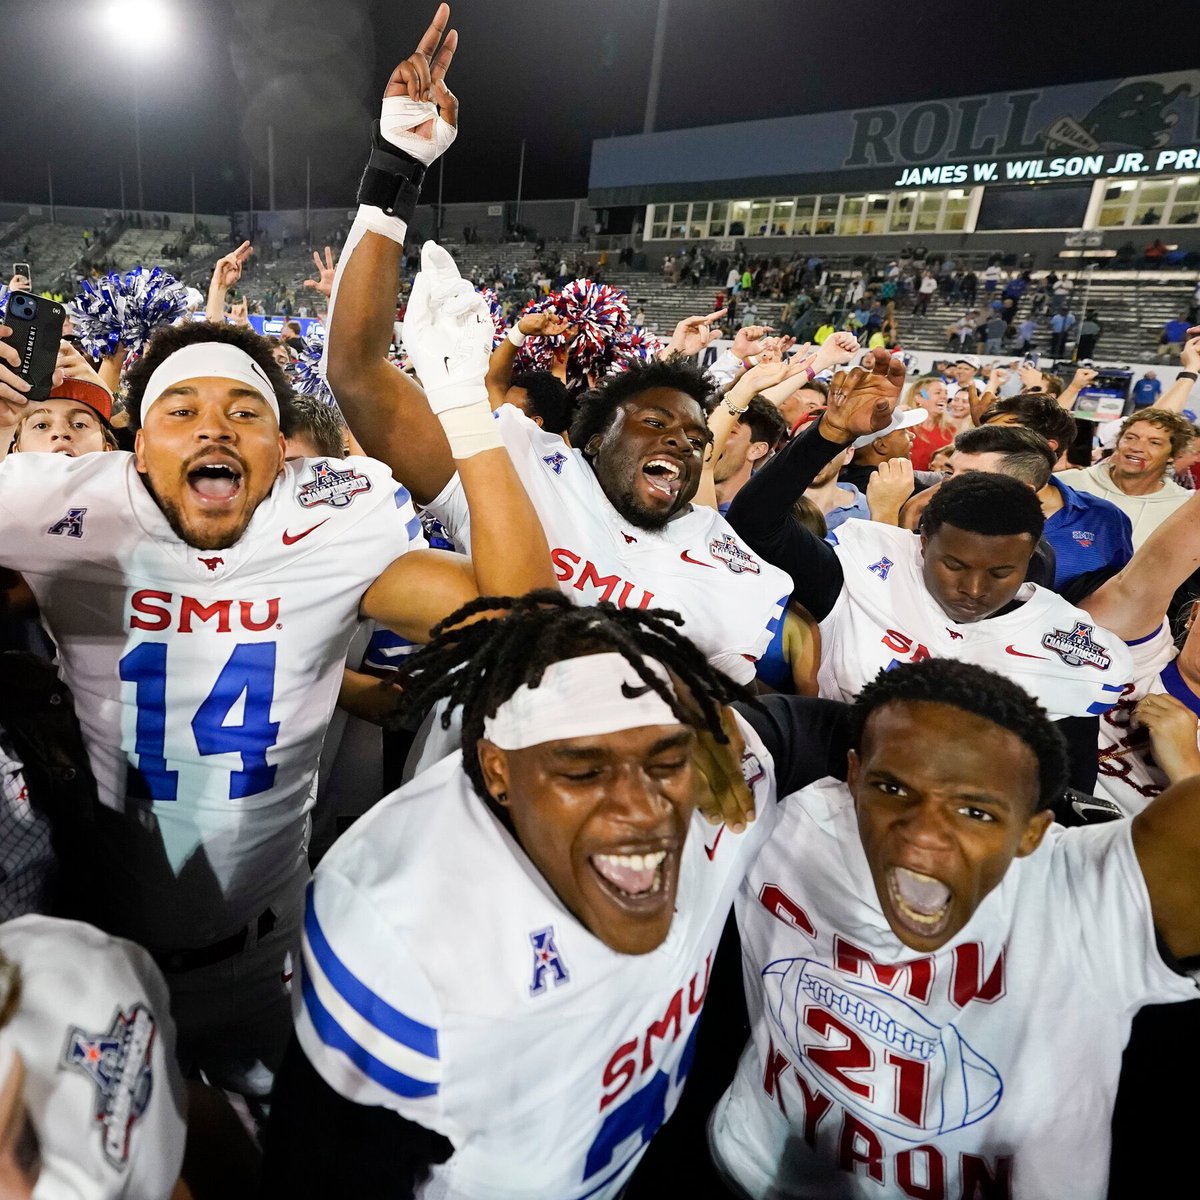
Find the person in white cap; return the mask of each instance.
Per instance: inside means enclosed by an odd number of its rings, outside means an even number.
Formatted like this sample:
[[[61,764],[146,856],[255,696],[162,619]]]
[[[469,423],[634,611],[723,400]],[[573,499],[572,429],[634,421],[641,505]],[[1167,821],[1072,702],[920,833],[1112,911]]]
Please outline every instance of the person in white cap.
[[[36,1200],[158,1200],[191,1194],[177,1186],[184,1157],[186,1100],[185,1084],[174,1056],[174,1030],[166,984],[146,950],[80,923],[30,915],[0,925],[0,1198],[32,1197]]]
[[[201,1067],[210,1080],[256,1098],[265,1096],[289,1031],[288,987],[305,883],[307,819],[322,740],[337,698],[348,644],[360,620],[372,619],[420,642],[441,619],[481,594],[513,595],[554,582],[544,534],[495,431],[484,382],[493,333],[487,308],[442,249],[429,245],[410,300],[405,333],[428,399],[444,425],[477,533],[473,559],[428,549],[409,495],[380,463],[362,458],[284,460],[291,391],[265,340],[245,328],[186,322],[158,332],[129,376],[127,403],[138,427],[135,454],[11,455],[0,467],[0,561],[26,576],[58,651],[62,675],[73,691],[102,805],[94,845],[107,877],[93,920],[150,948],[168,978],[185,1061]]]

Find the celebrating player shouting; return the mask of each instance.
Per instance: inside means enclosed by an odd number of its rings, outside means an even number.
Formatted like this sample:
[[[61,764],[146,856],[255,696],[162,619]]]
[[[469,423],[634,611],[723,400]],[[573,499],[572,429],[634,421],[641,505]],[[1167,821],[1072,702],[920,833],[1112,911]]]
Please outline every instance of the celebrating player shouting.
[[[742,683],[754,678],[753,662],[770,642],[792,585],[782,572],[752,553],[717,512],[692,505],[709,436],[703,405],[710,388],[703,376],[689,365],[661,361],[633,369],[586,397],[571,429],[572,450],[510,405],[500,406],[494,423],[547,532],[557,579],[563,591],[581,604],[605,599],[624,607],[663,606],[683,613],[687,632],[714,665]],[[467,508],[445,434],[417,388],[386,360],[406,226],[426,164],[454,138],[458,104],[444,83],[457,43],[457,31],[446,32],[450,9],[442,4],[415,53],[395,70],[387,85],[372,160],[359,191],[361,207],[342,253],[333,295],[326,355],[329,382],[355,435],[367,450],[389,464],[417,500],[443,521],[458,545],[476,545],[483,535]],[[488,437],[482,424],[472,424],[469,436]]]
[[[417,280],[409,307],[410,350],[443,421],[479,535],[474,560],[427,550],[409,497],[382,464],[363,458],[283,461],[291,392],[265,341],[248,330],[202,324],[171,327],[154,337],[129,379],[129,404],[139,426],[135,454],[11,455],[0,467],[0,560],[25,574],[57,646],[63,677],[72,688],[103,804],[94,848],[105,877],[94,920],[153,951],[170,984],[181,1044],[213,1081],[255,1095],[265,1094],[291,1025],[285,989],[306,879],[306,815],[322,740],[338,694],[347,646],[360,619],[371,618],[419,642],[440,619],[483,592],[516,594],[552,582],[545,537],[492,427],[483,381],[492,336],[483,300],[447,306],[466,289],[442,251],[437,260],[437,289],[425,272]],[[484,434],[468,433],[473,405],[483,411]]]

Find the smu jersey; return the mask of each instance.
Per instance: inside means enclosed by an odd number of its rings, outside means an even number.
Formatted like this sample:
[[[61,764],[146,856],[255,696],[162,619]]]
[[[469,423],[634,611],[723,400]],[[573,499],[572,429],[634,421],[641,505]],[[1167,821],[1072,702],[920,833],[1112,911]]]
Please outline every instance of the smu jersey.
[[[60,674],[72,690],[105,813],[97,824],[96,852],[104,857],[109,927],[156,950],[202,946],[228,936],[255,917],[302,862],[307,809],[324,732],[334,707],[362,595],[393,559],[425,541],[407,492],[373,459],[297,460],[287,464],[235,547],[210,551],[192,549],[175,535],[126,454],[112,451],[74,459],[48,454],[12,455],[0,465],[0,562],[22,572],[37,598],[44,624],[57,645]]]
[[[1102,716],[1099,723],[1098,752],[1098,773],[1095,785],[1095,793],[1112,801],[1128,816],[1136,815],[1169,785],[1167,777],[1154,759],[1149,731],[1132,720],[1137,705],[1147,694],[1172,694],[1200,716],[1200,700],[1181,677],[1175,661],[1176,651],[1169,622],[1165,621],[1152,636],[1130,645],[1135,664],[1134,679],[1123,691],[1116,705]]]
[[[1016,597],[1025,602],[1012,612],[968,624],[951,621],[930,593],[923,580],[919,536],[902,529],[873,522],[852,521],[839,528],[836,551],[844,574],[844,585],[835,606],[820,624],[822,655],[818,678],[821,697],[849,701],[882,670],[931,657],[955,658],[994,670],[1019,684],[1046,709],[1051,718],[1100,714],[1113,705],[1133,675],[1131,655],[1123,642],[1058,595],[1034,584],[1023,584]]]
[[[175,1057],[175,1036],[166,984],[147,952],[137,945],[109,937],[83,923],[30,915],[0,925],[0,952],[20,968],[20,999],[13,1017],[0,1031],[0,1046],[16,1048],[27,1068],[25,1095],[43,1153],[43,1169],[33,1193],[35,1200],[147,1200],[171,1196],[182,1165],[186,1132],[186,1087]]]
[[[384,1107],[449,1139],[454,1150],[415,1195],[440,1200],[605,1200],[620,1194],[653,1134],[673,1110],[687,1073],[713,958],[737,884],[774,819],[768,760],[754,731],[740,721],[747,748],[742,767],[755,795],[758,819],[740,836],[695,815],[682,853],[675,914],[665,943],[647,955],[622,955],[604,945],[573,916],[469,784],[458,754],[445,758],[375,807],[338,841],[316,870],[305,915],[301,985],[294,994],[297,1035],[308,1058],[330,1087],[356,1103]]]
[[[677,611],[684,619],[683,630],[717,668],[745,685],[754,678],[754,663],[765,650],[781,620],[793,583],[785,573],[753,554],[716,510],[695,506],[657,531],[628,524],[613,508],[585,457],[556,435],[545,433],[514,406],[502,405],[495,414],[499,431],[546,534],[561,591],[580,605],[607,600],[621,607],[662,608]],[[428,509],[443,522],[458,546],[469,544],[469,516],[464,492],[456,475]]]
[[[773,833],[749,871],[735,902],[753,1036],[709,1124],[716,1162],[755,1200],[797,1198],[991,1197],[997,1200],[1104,1200],[1107,1184],[1111,1115],[1132,1015],[1143,1005],[1195,999],[1195,984],[1167,968],[1157,950],[1148,897],[1126,820],[1070,831],[1053,825],[1034,854],[1014,861],[962,930],[934,953],[922,955],[899,942],[883,915],[860,838],[852,796],[840,781],[822,780],[782,802]]]

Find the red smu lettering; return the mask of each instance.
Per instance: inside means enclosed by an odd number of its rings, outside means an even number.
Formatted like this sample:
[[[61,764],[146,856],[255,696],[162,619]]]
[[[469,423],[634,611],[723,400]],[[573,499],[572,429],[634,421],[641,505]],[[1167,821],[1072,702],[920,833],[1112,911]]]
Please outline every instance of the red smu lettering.
[[[908,998],[927,1004],[930,996],[935,966],[933,958],[925,957],[895,964],[879,964],[871,954],[835,933],[834,946],[834,956],[837,969],[857,978],[863,978],[865,967],[881,986],[895,993],[897,983],[901,984],[899,991]]]
[[[629,607],[637,585],[622,578],[617,574],[601,575],[595,564],[564,548],[552,548],[551,555],[556,577],[560,584],[571,583],[572,589],[580,592],[589,587],[599,590],[599,600],[613,602],[619,607]],[[644,610],[653,602],[654,594],[643,589],[641,595],[635,606]]]
[[[761,887],[759,895],[760,903],[776,918],[813,938],[817,937],[815,927],[803,908],[793,900],[777,885],[768,883]]]
[[[983,947],[978,943],[972,942],[955,947],[954,961],[950,993],[952,1002],[961,1009],[974,1000],[979,1000],[985,1003],[993,1003],[1005,994],[1004,965],[1004,953],[1003,948],[985,979],[982,973],[984,957]]]
[[[602,1076],[603,1087],[613,1089],[604,1093],[600,1101],[599,1110],[603,1111],[609,1104],[616,1100],[634,1078],[640,1045],[642,1072],[649,1070],[655,1059],[654,1043],[671,1044],[679,1040],[683,1032],[683,1011],[685,988],[680,988],[672,995],[661,1018],[651,1022],[642,1037],[621,1044],[607,1063]],[[693,974],[686,988],[688,1014],[694,1017],[702,1008],[709,982],[712,952],[706,957],[703,985],[698,971]]]
[[[247,631],[260,632],[274,627],[279,621],[280,598],[271,598],[265,601],[265,615],[256,619],[254,601],[218,600],[205,604],[190,596],[179,596],[177,616],[175,610],[176,598],[173,593],[144,589],[132,594],[130,628],[160,633],[173,628],[180,633],[192,633],[205,626],[221,633],[232,632],[236,613],[238,627]]]
[[[917,643],[914,651],[914,640],[897,631],[889,629],[881,640],[882,644],[888,649],[899,655],[907,654],[912,651],[911,662],[918,662],[931,657],[930,652],[923,644]]]

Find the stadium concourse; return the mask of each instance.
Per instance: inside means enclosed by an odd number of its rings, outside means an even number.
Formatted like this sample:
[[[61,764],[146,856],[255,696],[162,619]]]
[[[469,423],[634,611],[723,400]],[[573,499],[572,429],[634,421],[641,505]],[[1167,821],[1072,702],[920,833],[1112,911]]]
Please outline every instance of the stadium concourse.
[[[441,163],[460,154],[455,31],[445,4],[404,32],[406,51],[359,124],[365,158],[327,208],[272,207],[226,213],[135,209],[117,206],[0,201],[0,669],[0,1200],[353,1197],[357,1200],[648,1200],[660,1197],[1095,1200],[1190,1194],[1192,1113],[1177,1084],[1200,1069],[1200,424],[1200,72],[1190,71],[595,139],[586,196],[440,204]]]

